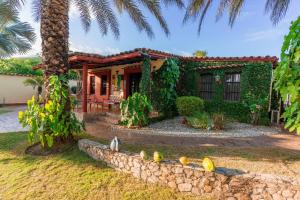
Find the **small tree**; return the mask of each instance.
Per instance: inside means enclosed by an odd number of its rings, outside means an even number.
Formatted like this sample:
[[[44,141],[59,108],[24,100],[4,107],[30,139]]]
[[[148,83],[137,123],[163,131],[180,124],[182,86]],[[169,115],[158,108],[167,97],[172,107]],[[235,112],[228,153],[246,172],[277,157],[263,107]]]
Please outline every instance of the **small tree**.
[[[202,50],[198,50],[194,52],[193,55],[193,56],[198,57],[202,58],[200,57],[206,57],[207,55],[207,51]]]
[[[37,76],[35,77],[26,79],[23,83],[25,86],[30,86],[34,89],[38,88],[37,89],[37,101],[39,101],[39,98],[42,93],[44,82],[43,77],[41,76]]]
[[[300,16],[296,21],[292,23],[289,34],[285,38],[282,48],[281,53],[281,61],[279,65],[275,70],[274,76],[275,80],[275,89],[280,92],[280,94],[285,102],[290,95],[290,104],[285,110],[282,116],[286,123],[284,128],[289,128],[289,132],[296,130],[299,135],[300,133],[300,83],[299,79],[300,75]]]

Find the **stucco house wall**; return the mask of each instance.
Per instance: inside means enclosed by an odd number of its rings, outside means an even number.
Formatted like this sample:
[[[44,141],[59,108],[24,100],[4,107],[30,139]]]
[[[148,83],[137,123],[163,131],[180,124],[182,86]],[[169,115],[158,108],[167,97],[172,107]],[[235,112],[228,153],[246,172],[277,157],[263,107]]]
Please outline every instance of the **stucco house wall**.
[[[30,99],[33,95],[36,95],[36,90],[33,90],[33,88],[29,86],[24,86],[23,81],[31,77],[30,76],[14,75],[1,75],[0,73],[0,104],[25,104],[29,98]]]
[[[19,104],[26,104],[28,100],[32,98],[32,96],[37,94],[37,87],[35,90],[30,86],[26,86],[22,83],[27,79],[31,77],[32,76],[18,75],[14,75],[16,74],[10,75],[6,75],[0,74],[0,105],[6,104],[10,105]],[[72,79],[69,83],[70,86],[76,86],[76,81]]]

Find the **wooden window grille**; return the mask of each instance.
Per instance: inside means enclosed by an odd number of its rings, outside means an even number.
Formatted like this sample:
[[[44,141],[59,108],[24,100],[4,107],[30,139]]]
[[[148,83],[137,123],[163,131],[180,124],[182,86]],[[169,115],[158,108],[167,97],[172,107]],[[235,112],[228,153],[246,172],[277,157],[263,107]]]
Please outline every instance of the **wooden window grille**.
[[[200,97],[205,100],[211,100],[213,97],[213,75],[211,74],[204,74],[200,75]]]
[[[228,74],[225,74],[224,92],[224,99],[228,101],[239,101],[240,99],[240,73],[232,73]]]

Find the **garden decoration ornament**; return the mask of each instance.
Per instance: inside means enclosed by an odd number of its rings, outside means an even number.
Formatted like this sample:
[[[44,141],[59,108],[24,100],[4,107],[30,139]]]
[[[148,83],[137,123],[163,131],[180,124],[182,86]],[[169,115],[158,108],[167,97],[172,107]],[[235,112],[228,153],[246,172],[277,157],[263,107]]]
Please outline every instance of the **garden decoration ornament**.
[[[118,138],[115,136],[113,140],[112,140],[110,144],[110,148],[113,152],[114,151],[118,152],[120,150],[119,147],[120,142]]]

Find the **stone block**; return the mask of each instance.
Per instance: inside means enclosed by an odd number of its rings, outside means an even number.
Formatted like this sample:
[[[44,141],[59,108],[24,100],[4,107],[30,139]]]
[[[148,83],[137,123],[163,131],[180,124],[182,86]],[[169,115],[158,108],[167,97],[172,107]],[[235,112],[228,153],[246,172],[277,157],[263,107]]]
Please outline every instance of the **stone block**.
[[[192,185],[189,183],[180,183],[182,184],[178,184],[178,190],[182,192],[190,192],[192,188]]]

